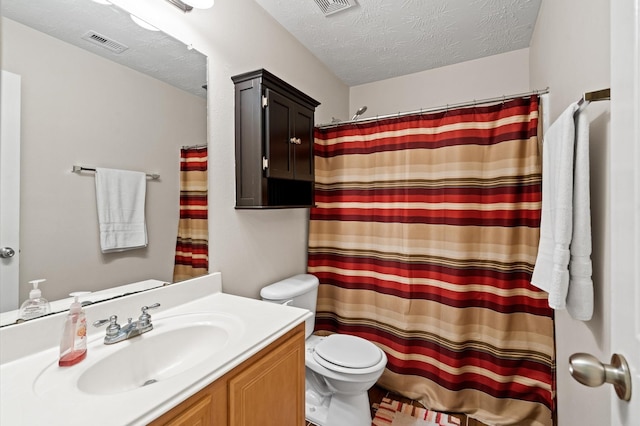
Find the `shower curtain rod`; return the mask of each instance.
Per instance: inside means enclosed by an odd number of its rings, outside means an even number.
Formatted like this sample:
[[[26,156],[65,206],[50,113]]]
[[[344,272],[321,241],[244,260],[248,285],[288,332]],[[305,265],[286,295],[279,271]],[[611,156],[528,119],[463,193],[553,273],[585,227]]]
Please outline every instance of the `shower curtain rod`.
[[[316,126],[318,128],[328,128],[348,124],[361,123],[375,121],[382,119],[406,116],[411,115],[444,111],[455,108],[461,108],[469,106],[473,106],[503,101],[534,95],[539,95],[549,93],[549,89],[548,87],[542,90],[537,90],[505,96],[470,101],[452,104],[442,105],[437,107],[427,108],[405,112],[401,112],[373,117],[323,124]]]

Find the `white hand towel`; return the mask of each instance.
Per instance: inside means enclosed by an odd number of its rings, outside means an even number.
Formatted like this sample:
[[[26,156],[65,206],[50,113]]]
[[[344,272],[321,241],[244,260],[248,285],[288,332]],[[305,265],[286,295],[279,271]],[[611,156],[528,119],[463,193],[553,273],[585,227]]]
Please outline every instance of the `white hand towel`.
[[[573,234],[570,249],[571,256],[569,267],[570,280],[566,304],[567,310],[574,319],[586,321],[592,319],[594,301],[591,258],[592,244],[590,206],[590,179],[589,156],[589,122],[586,112],[581,111],[575,116],[576,128],[574,165],[573,202]]]
[[[542,205],[539,247],[531,283],[537,287],[549,293],[548,298],[549,306],[555,309],[565,309],[569,282],[569,272],[568,268],[570,257],[569,245],[571,241],[573,229],[573,173],[575,133],[574,114],[578,108],[577,102],[568,107],[550,127],[543,140]]]
[[[115,252],[145,247],[147,246],[147,237],[145,219],[146,173],[138,172],[101,168],[97,168],[95,181],[98,216],[100,231],[100,241],[102,253]]]

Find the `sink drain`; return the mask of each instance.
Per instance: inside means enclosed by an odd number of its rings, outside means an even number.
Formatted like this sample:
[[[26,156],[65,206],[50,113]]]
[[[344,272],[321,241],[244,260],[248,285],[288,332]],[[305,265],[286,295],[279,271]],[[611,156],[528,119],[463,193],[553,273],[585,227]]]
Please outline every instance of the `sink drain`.
[[[157,380],[155,379],[150,379],[143,383],[143,385],[141,387],[147,386],[157,382]]]

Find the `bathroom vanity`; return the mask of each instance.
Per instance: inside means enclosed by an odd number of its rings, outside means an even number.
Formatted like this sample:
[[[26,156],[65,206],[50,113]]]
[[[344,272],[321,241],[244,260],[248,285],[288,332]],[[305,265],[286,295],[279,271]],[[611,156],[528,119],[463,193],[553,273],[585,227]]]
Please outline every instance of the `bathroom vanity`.
[[[304,310],[221,293],[221,275],[217,273],[85,307],[89,323],[114,315],[121,319],[139,315],[141,307],[159,303],[160,307],[151,311],[153,329],[139,336],[110,345],[104,345],[105,329],[89,327],[87,358],[73,367],[57,367],[58,345],[65,313],[55,314],[18,325],[0,328],[0,424],[27,425],[63,423],[69,425],[247,425],[251,424],[282,425],[304,425],[304,321],[312,314]]]

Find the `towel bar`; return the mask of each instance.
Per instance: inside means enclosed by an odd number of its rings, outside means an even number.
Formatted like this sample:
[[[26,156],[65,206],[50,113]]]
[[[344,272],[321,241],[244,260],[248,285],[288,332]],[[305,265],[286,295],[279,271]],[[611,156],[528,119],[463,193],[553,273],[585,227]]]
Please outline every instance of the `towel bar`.
[[[589,92],[585,92],[582,98],[577,102],[580,107],[583,103],[587,103],[595,101],[610,100],[610,88]]]
[[[87,171],[96,172],[96,168],[85,167],[83,166],[73,165],[72,172],[75,173],[79,173],[83,171]],[[161,177],[160,176],[159,174],[151,173],[146,173],[146,176],[152,179],[153,180],[157,180]]]

